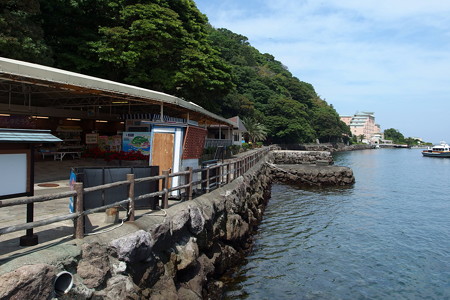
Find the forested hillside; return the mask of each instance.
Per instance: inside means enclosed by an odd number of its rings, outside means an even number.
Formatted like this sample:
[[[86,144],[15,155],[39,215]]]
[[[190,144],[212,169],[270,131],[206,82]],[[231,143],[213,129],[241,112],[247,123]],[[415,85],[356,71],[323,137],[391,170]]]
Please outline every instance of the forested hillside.
[[[312,85],[295,78],[282,63],[269,54],[263,54],[250,45],[247,38],[226,29],[216,29],[210,26],[206,16],[199,11],[193,0],[70,0],[6,0],[1,2],[0,21],[0,56],[33,62],[135,85],[172,94],[196,103],[209,110],[227,117],[236,115],[254,119],[268,127],[268,141],[282,143],[311,142],[318,138],[323,142],[336,141],[344,134],[350,135],[348,127],[342,122],[333,107],[318,97]]]

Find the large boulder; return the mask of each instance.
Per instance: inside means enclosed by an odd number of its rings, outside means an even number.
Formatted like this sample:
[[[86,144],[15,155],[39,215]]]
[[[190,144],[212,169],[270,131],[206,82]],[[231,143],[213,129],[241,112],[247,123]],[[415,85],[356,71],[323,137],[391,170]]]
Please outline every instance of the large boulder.
[[[117,239],[110,242],[109,252],[120,260],[130,263],[134,263],[147,260],[152,257],[152,248],[154,244],[151,234],[143,230],[139,230],[139,231],[129,234],[123,237]]]
[[[248,223],[243,220],[241,216],[236,214],[228,215],[228,216],[226,224],[226,240],[231,241],[241,240],[244,237],[249,233],[249,227]]]
[[[96,296],[102,299],[110,300],[123,299],[131,299],[136,300],[140,299],[139,294],[139,289],[128,276],[118,275],[113,277],[108,280],[106,288],[99,292],[95,293],[95,297]]]
[[[13,271],[0,276],[0,299],[21,300],[25,299],[30,300],[37,299],[35,300],[48,299],[52,298],[54,287],[54,281],[56,273],[55,267],[45,264],[37,264],[33,265],[27,265],[19,268]]]
[[[176,287],[174,281],[172,277],[167,275],[163,275],[160,279],[152,288],[147,290],[146,293],[147,291],[146,299],[155,300],[179,300]]]
[[[193,206],[195,207],[190,207],[190,220],[191,220],[189,228],[191,232],[195,235],[197,235],[203,231],[205,223],[205,218],[202,213],[202,212],[198,206]]]
[[[175,250],[177,261],[177,270],[181,270],[185,269],[193,264],[197,259],[199,255],[199,249],[196,243],[196,238],[192,237],[191,236],[188,240],[184,240],[177,244],[176,243]]]
[[[82,244],[82,258],[77,267],[77,273],[83,280],[83,284],[90,288],[94,288],[99,286],[103,283],[106,278],[106,276],[110,270],[108,256],[105,248],[101,247],[97,242],[93,244]]]

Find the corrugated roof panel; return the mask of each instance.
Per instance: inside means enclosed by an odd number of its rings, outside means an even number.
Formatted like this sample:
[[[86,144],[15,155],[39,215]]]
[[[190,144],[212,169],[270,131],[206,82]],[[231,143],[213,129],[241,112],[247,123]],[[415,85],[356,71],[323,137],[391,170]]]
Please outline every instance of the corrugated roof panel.
[[[14,130],[2,129],[0,132],[0,142],[9,143],[49,143],[62,142],[62,140],[51,134],[50,131],[38,130]]]

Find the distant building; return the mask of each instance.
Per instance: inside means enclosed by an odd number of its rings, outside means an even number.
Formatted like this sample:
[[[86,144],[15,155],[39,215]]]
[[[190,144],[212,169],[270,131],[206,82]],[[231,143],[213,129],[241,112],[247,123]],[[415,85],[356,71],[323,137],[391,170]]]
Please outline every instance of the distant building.
[[[379,124],[375,124],[375,118],[373,112],[358,112],[352,116],[340,116],[341,120],[349,126],[351,131],[354,136],[358,137],[362,137],[362,142],[370,144],[371,143],[379,144],[384,138],[381,128]]]

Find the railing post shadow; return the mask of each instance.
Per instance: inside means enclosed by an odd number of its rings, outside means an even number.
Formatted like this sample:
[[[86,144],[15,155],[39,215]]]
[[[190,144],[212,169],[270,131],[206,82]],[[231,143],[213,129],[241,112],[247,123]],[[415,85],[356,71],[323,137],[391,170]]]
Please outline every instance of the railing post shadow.
[[[78,215],[79,216],[75,218],[75,238],[78,239],[83,239],[84,237],[84,217],[83,213],[84,207],[84,198],[83,183],[77,181],[74,185],[74,190],[75,190],[77,194],[76,196],[75,211]]]
[[[164,192],[162,199],[161,207],[164,209],[167,209],[169,205],[168,206],[169,188],[169,176],[170,170],[164,170],[163,172],[162,170],[162,175],[165,176],[162,182],[162,189]]]
[[[135,175],[133,174],[127,174],[127,181],[129,181],[128,192],[128,197],[130,201],[128,206],[129,210],[128,222],[129,221],[134,222],[135,220]]]

